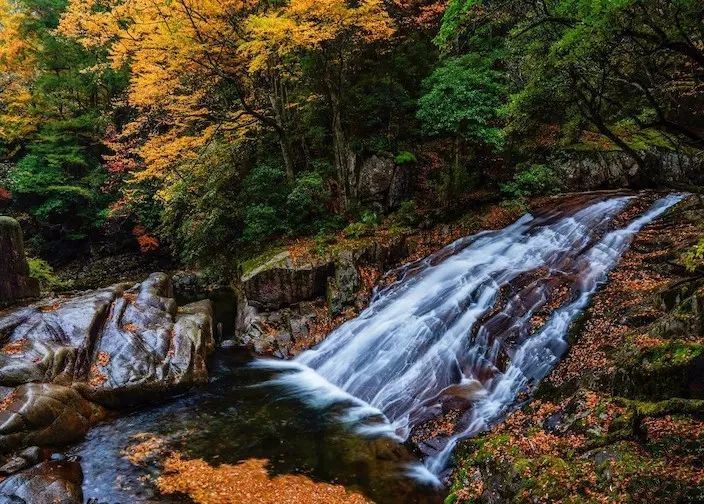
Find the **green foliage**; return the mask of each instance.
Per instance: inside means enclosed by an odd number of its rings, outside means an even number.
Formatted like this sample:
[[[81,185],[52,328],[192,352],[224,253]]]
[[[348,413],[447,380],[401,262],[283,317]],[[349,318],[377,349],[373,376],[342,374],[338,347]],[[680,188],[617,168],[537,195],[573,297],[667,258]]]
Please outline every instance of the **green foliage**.
[[[446,50],[450,48],[456,42],[457,38],[462,36],[466,23],[471,20],[469,14],[472,8],[482,4],[482,0],[449,0],[443,16],[441,27],[434,41],[438,46]]]
[[[417,203],[413,200],[408,200],[402,202],[397,211],[393,214],[392,219],[393,223],[397,226],[406,227],[414,227],[419,223],[420,219]]]
[[[549,166],[538,164],[533,164],[519,171],[514,177],[512,181],[501,185],[501,192],[506,198],[519,199],[535,195],[550,194],[554,194],[560,191],[562,184],[561,180]]]
[[[343,234],[348,238],[357,239],[368,236],[374,233],[375,228],[379,226],[380,222],[379,216],[376,213],[369,210],[364,210],[361,215],[359,221],[350,224],[343,230]]]
[[[702,238],[694,245],[683,255],[681,259],[686,268],[691,272],[693,272],[698,269],[704,266],[704,238]]]
[[[433,136],[459,136],[468,140],[500,149],[503,143],[503,136],[498,124],[499,112],[505,90],[503,73],[493,69],[497,53],[486,56],[473,53],[445,60],[423,84],[426,94],[419,99],[417,115],[426,134]]]
[[[261,245],[267,240],[281,234],[283,230],[282,222],[277,212],[273,207],[266,205],[254,205],[246,209],[244,221],[245,228],[242,238],[245,242],[256,245]]]
[[[101,141],[109,119],[108,112],[113,105],[112,101],[127,85],[127,73],[123,70],[114,70],[104,63],[107,56],[99,50],[90,50],[75,42],[59,35],[55,30],[67,3],[63,0],[21,0],[16,3],[16,10],[27,12],[20,30],[26,35],[27,58],[35,64],[28,83],[29,101],[23,112],[28,120],[38,126],[20,139],[12,133],[0,137],[0,152],[13,153],[15,165],[8,178],[18,210],[30,212],[36,219],[39,232],[50,235],[52,240],[84,240],[96,232],[105,220],[108,206],[116,195],[108,192],[105,186],[108,176],[100,162],[104,151]],[[61,236],[56,236],[56,224],[61,224]]]
[[[400,166],[417,163],[417,159],[415,155],[411,152],[407,151],[402,151],[395,156],[395,163]]]
[[[184,172],[184,178],[175,185],[173,197],[164,205],[161,217],[163,223],[161,227],[162,235],[168,242],[175,257],[179,257],[184,263],[209,269],[221,274],[226,278],[231,277],[236,270],[239,257],[239,244],[243,230],[243,215],[241,189],[241,174],[238,169],[239,161],[233,147],[220,142],[215,142],[203,153],[199,170]],[[145,206],[151,212],[151,207]]]
[[[39,281],[40,286],[42,291],[57,291],[66,290],[71,287],[71,283],[60,279],[55,273],[53,269],[45,260],[37,258],[30,258],[27,259],[29,270],[29,276]]]
[[[290,233],[294,234],[301,233],[308,233],[316,231],[322,220],[326,218],[326,209],[330,199],[330,194],[325,182],[319,173],[311,172],[303,172],[297,178],[293,187],[286,200],[287,224]]]

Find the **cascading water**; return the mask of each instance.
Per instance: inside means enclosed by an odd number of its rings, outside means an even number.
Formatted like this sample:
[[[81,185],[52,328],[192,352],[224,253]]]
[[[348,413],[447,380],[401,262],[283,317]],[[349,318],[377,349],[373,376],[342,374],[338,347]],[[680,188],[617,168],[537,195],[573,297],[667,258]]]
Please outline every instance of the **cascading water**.
[[[321,407],[343,402],[347,407],[343,418],[364,433],[390,433],[405,440],[414,428],[441,415],[445,403],[465,405],[453,432],[428,447],[424,470],[437,475],[446,467],[450,454],[458,440],[484,430],[514,406],[519,395],[544,378],[566,351],[565,337],[572,321],[585,307],[589,299],[628,246],[634,234],[683,198],[674,194],[658,200],[651,208],[623,228],[615,229],[616,218],[634,197],[630,196],[593,199],[577,210],[558,208],[538,216],[527,215],[505,229],[461,239],[437,253],[394,272],[395,283],[376,292],[367,310],[332,332],[324,342],[291,362],[258,361],[256,365],[283,371],[272,381],[288,386],[291,393]]]

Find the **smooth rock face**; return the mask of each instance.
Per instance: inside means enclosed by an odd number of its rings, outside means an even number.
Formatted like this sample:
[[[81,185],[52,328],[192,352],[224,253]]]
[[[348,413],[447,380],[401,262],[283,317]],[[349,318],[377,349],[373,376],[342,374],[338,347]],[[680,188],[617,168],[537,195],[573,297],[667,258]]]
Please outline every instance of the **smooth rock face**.
[[[47,461],[21,473],[11,476],[0,482],[0,504],[36,504],[40,503],[63,504],[79,504],[83,502],[82,486],[83,476],[79,462],[63,461]]]
[[[71,442],[85,435],[91,425],[105,416],[105,409],[86,400],[73,388],[48,383],[28,383],[17,388],[9,399],[7,408],[0,412],[0,445],[3,451],[30,445],[55,446]]]
[[[7,306],[18,300],[39,296],[39,284],[35,279],[29,278],[29,271],[25,257],[23,238],[21,229],[18,222],[8,217],[0,216],[0,307]]]
[[[195,303],[178,309],[173,298],[170,280],[165,274],[155,273],[142,283],[133,286],[122,284],[91,292],[69,299],[58,298],[7,313],[0,317],[0,453],[34,444],[42,445],[71,442],[82,437],[90,426],[104,415],[103,407],[117,407],[152,399],[187,386],[207,381],[206,357],[213,350],[212,307],[209,301]]]

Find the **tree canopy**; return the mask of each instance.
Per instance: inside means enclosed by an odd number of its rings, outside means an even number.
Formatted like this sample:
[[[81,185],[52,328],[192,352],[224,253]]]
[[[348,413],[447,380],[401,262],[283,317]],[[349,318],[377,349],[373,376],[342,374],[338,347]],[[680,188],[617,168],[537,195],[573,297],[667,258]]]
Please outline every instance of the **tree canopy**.
[[[0,172],[0,189],[12,192],[13,209],[55,226],[43,235],[86,243],[115,218],[160,236],[164,243],[177,243],[185,262],[207,261],[207,250],[215,245],[231,254],[287,236],[324,233],[360,218],[366,208],[361,165],[373,156],[389,159],[410,173],[407,184],[427,206],[447,206],[480,183],[495,191],[523,166],[548,177],[551,152],[622,151],[645,167],[658,149],[698,156],[704,147],[704,7],[699,0],[279,0],[0,0],[0,154],[7,168]]]

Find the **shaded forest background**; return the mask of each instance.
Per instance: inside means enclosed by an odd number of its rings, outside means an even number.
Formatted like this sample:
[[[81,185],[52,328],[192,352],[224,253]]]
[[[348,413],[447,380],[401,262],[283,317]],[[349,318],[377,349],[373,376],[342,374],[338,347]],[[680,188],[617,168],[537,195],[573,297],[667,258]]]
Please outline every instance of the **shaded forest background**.
[[[220,275],[235,275],[239,263],[276,243],[304,235],[322,243],[335,234],[359,236],[380,225],[398,228],[421,226],[466,211],[477,198],[502,198],[515,205],[531,195],[561,191],[563,181],[554,167],[555,159],[587,152],[622,152],[642,169],[640,184],[657,186],[662,152],[700,158],[704,149],[704,4],[699,0],[73,0],[0,0],[0,209],[21,219],[32,254],[58,267],[73,260],[128,251],[168,255],[183,265],[210,269]],[[367,198],[362,166],[370,161],[401,175],[404,189],[399,197],[381,203]],[[35,259],[33,268],[48,269],[48,263]]]

